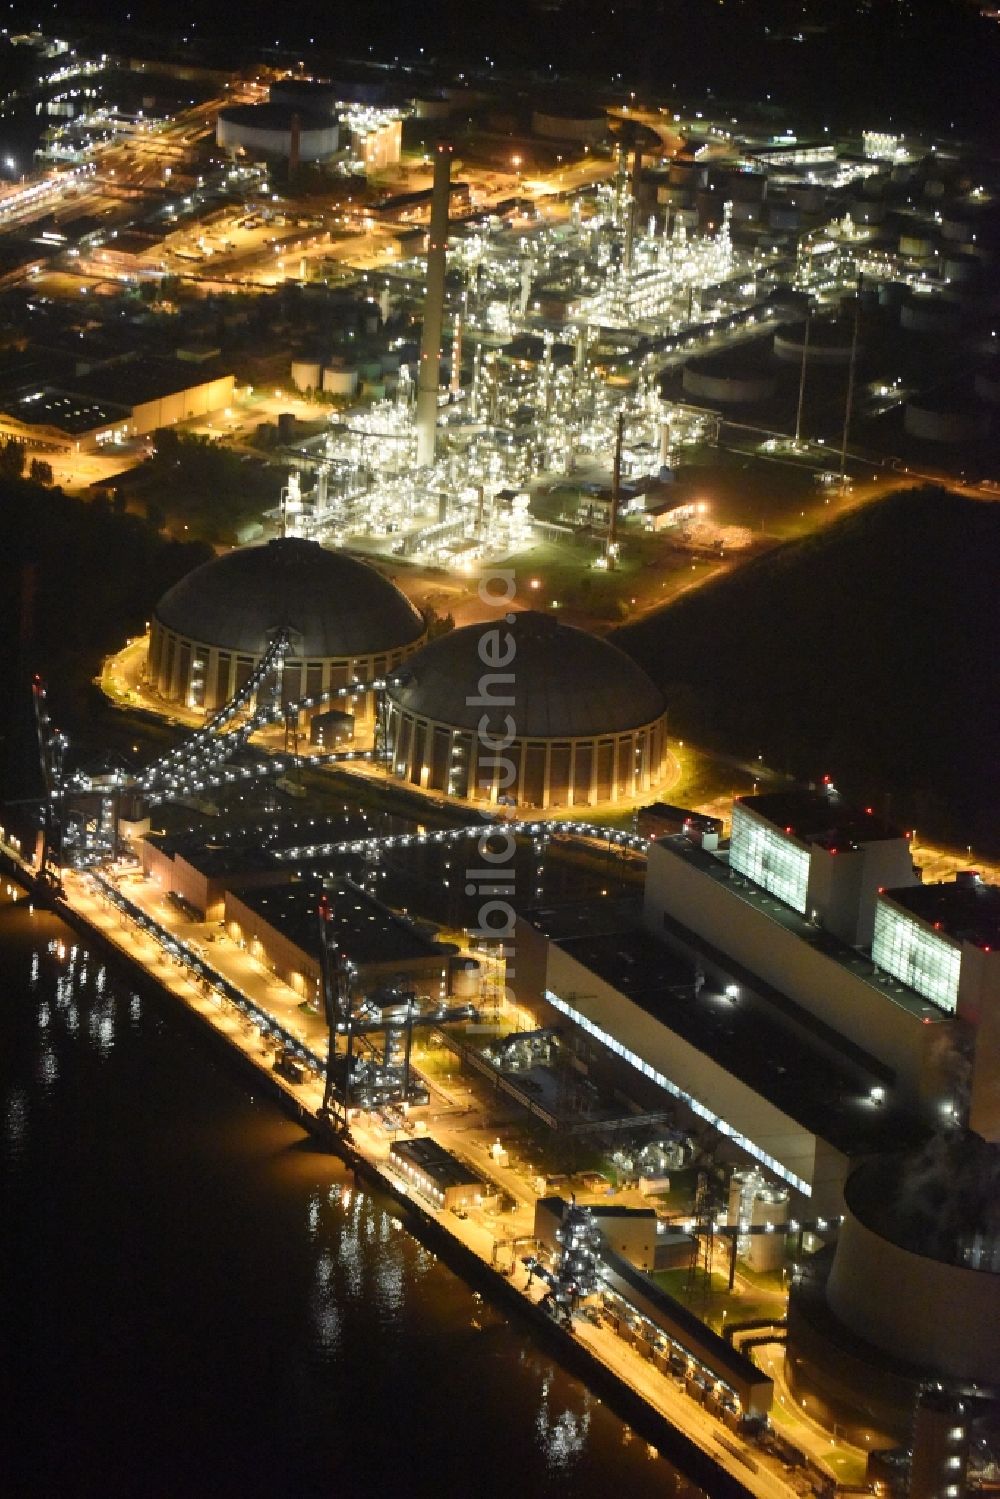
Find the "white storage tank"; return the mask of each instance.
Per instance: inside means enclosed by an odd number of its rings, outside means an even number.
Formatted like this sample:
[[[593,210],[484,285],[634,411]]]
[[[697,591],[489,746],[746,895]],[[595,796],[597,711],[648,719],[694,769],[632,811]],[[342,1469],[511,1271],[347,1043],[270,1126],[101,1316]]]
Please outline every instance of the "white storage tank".
[[[356,393],[358,385],[358,370],[353,367],[325,367],[322,374],[322,388],[325,393],[350,397]]]
[[[291,361],[291,383],[296,390],[302,392],[319,390],[321,386],[322,374],[322,367],[319,361],[300,359]]]

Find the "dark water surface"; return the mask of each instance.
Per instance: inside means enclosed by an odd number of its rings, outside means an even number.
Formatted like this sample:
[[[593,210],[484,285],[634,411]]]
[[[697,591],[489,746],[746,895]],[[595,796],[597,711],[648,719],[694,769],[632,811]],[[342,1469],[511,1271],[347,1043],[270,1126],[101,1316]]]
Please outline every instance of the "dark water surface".
[[[13,1496],[392,1495],[628,1495],[632,1499],[694,1491],[532,1342],[528,1330],[491,1309],[400,1226],[386,1201],[356,1185],[338,1160],[317,1152],[287,1120],[211,1053],[165,998],[139,993],[62,923],[4,895],[0,888],[0,1496]]]

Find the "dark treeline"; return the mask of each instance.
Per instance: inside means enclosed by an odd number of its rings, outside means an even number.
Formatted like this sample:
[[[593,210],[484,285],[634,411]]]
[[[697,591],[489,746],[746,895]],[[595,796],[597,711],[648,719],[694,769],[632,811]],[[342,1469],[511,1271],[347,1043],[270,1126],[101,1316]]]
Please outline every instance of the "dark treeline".
[[[622,88],[662,94],[675,90],[682,101],[704,99],[789,107],[813,123],[833,129],[891,122],[979,132],[997,128],[992,99],[1000,49],[1000,27],[965,0],[661,0],[481,0],[472,6],[465,0],[377,0],[333,12],[319,0],[294,0],[279,12],[257,0],[241,6],[238,41],[224,7],[212,12],[190,0],[171,7],[169,36],[154,0],[131,0],[132,52],[187,33],[185,52],[227,66],[265,48],[283,60],[301,55],[324,72],[359,59],[441,69],[448,76],[460,66],[479,73],[493,67],[523,77],[524,85],[576,75],[607,86],[620,73]],[[87,25],[95,39],[115,50],[105,8],[95,0],[75,0],[61,11],[61,24]],[[406,93],[414,84],[409,70],[397,80]]]
[[[36,671],[48,679],[53,717],[70,728],[86,722],[91,703],[91,682],[104,655],[124,643],[126,636],[141,631],[160,595],[184,574],[213,554],[204,544],[169,541],[142,517],[116,512],[106,500],[86,504],[31,481],[0,478],[0,594],[2,598],[3,696],[0,724],[6,738],[2,766],[6,795],[17,794],[32,760],[30,682]]]
[[[1000,507],[930,487],[898,493],[846,516],[819,534],[786,545],[617,634],[616,639],[649,670],[668,695],[673,732],[740,756],[763,756],[766,763],[810,781],[828,773],[847,794],[929,834],[995,851],[1000,847],[1000,801],[996,789],[1000,754]]]

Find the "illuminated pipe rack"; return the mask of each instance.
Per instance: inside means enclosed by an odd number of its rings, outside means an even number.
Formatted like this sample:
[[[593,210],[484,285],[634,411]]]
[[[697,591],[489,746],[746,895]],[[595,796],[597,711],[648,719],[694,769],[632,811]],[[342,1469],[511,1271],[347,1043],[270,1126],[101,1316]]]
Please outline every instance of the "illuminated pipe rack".
[[[241,711],[248,705],[272,669],[280,672],[289,640],[288,631],[282,630],[269,645],[256,669],[228,702],[209,720],[180,746],[168,752],[144,771],[138,782],[139,789],[148,790],[178,762],[188,761]]]
[[[309,756],[295,755],[259,762],[252,766],[228,767],[220,774],[204,777],[196,781],[170,780],[167,785],[155,788],[149,795],[150,804],[155,805],[170,799],[195,795],[209,789],[251,781],[269,775],[282,775],[291,770],[355,761],[371,762],[375,753],[371,750],[348,750]]]
[[[695,1115],[706,1121],[773,1173],[808,1197],[812,1195],[812,1186],[788,1168],[748,1137],[629,1048],[561,996],[546,988],[544,994],[546,1001],[597,1040],[600,1044],[620,1057],[636,1070],[653,1081],[656,1085],[685,1104]]]
[[[261,1030],[263,1035],[270,1035],[279,1040],[286,1051],[293,1054],[321,1078],[325,1072],[325,1062],[267,1012],[257,1005],[219,972],[201,958],[185,943],[119,892],[105,877],[94,873],[90,878],[109,903],[141,930],[153,938],[164,951],[222,998],[236,1007]]]
[[[275,856],[282,860],[307,859],[336,854],[355,854],[387,849],[450,843],[502,833],[517,837],[550,838],[558,837],[592,839],[644,855],[648,849],[648,839],[629,832],[573,821],[553,821],[478,823],[451,829],[441,829],[421,834],[406,833],[349,840],[333,843],[305,845],[283,850],[275,850]]]

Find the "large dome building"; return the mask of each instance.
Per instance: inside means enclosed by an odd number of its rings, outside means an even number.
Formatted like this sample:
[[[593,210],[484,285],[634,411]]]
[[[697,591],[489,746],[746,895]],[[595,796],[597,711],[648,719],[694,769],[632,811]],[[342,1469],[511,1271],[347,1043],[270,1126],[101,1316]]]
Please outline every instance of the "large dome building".
[[[388,730],[394,774],[421,788],[491,803],[507,798],[522,807],[586,806],[644,795],[662,779],[667,758],[666,707],[662,694],[637,664],[610,643],[537,612],[523,611],[496,622],[479,623],[458,629],[430,643],[408,663],[401,682],[388,689]]]
[[[226,703],[256,668],[274,632],[285,626],[293,634],[284,669],[283,695],[286,702],[349,684],[374,680],[397,667],[424,640],[423,618],[399,589],[368,564],[305,539],[286,538],[224,554],[193,570],[162,597],[152,617],[146,679],[164,699],[211,712]],[[358,718],[372,713],[372,694],[366,694],[351,709]]]

